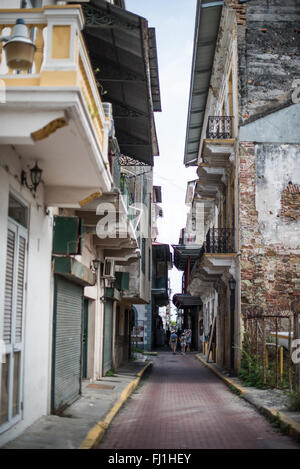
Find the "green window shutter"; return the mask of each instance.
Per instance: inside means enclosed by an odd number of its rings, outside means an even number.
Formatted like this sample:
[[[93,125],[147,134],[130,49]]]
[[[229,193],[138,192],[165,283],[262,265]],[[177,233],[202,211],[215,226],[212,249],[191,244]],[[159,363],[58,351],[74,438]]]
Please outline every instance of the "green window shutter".
[[[116,279],[115,288],[116,288],[121,291],[124,291],[129,289],[129,280],[130,276],[129,272],[116,272],[115,275]]]
[[[54,219],[53,250],[53,254],[78,255],[82,254],[83,222],[77,217],[71,217],[55,216]]]

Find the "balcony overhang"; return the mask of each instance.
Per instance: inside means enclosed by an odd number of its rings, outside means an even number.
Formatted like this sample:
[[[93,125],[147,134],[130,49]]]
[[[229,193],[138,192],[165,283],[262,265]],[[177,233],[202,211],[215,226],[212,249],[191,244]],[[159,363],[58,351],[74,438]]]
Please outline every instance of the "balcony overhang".
[[[151,291],[154,302],[155,305],[159,307],[167,306],[169,303],[169,298],[167,290],[163,288],[152,288],[152,290]]]
[[[117,265],[126,266],[128,266],[132,264],[137,262],[141,257],[141,253],[140,249],[132,248],[131,249],[127,247],[127,248],[121,247],[123,248],[117,249],[112,249],[114,248],[104,250],[104,257],[109,259],[114,260]]]
[[[193,295],[198,295],[201,297],[205,296],[212,288],[215,288],[217,283],[223,278],[228,277],[230,272],[234,271],[235,265],[236,253],[228,254],[211,254],[205,253],[200,260],[195,266],[192,273],[192,277],[187,290]]]
[[[94,273],[84,265],[73,258],[68,256],[64,256],[60,257],[54,257],[54,273],[58,275],[62,276],[69,280],[82,286],[93,286],[96,282],[96,278]]]
[[[84,22],[81,5],[49,5],[36,9],[13,9],[1,10],[0,21],[0,31],[11,31],[21,14],[36,47],[36,51],[31,69],[18,74],[8,69],[1,43],[0,48],[0,83],[5,92],[5,102],[1,104],[0,125],[0,144],[13,145],[21,161],[22,169],[29,170],[36,160],[43,171],[43,180],[45,196],[44,205],[75,208],[79,206],[79,201],[95,192],[107,192],[111,190],[113,182],[108,168],[109,164],[107,152],[109,130],[111,126],[111,118],[106,116],[98,90],[94,75],[81,33]]]
[[[197,190],[206,189],[212,192],[212,191],[219,192],[220,194],[224,193],[226,185],[225,173],[223,168],[219,168],[221,171],[214,171],[213,172],[214,168],[204,167],[206,168],[198,168],[198,173],[199,177],[196,184],[195,189],[195,195],[200,191]]]
[[[110,191],[112,184],[112,179],[107,167],[107,156],[103,151],[87,110],[79,87],[38,87],[18,86],[6,88],[6,103],[1,104],[0,125],[0,144],[13,144],[22,161],[24,169],[29,168],[37,161],[43,172],[42,180],[45,191],[45,205],[49,206],[72,207],[79,207],[79,201],[97,191]]]
[[[94,246],[100,249],[118,251],[119,253],[114,252],[115,257],[120,257],[122,249],[123,253],[120,260],[129,261],[132,256],[135,260],[139,258],[140,254],[137,250],[138,244],[136,233],[128,216],[128,212],[122,195],[117,190],[113,192],[104,194],[100,197],[93,198],[81,207],[81,209],[75,212],[76,216],[80,217],[83,221],[85,228],[90,234],[94,234],[93,239]],[[111,227],[115,229],[110,232],[105,232]],[[100,224],[102,229],[101,235],[99,230]],[[125,250],[130,249],[130,253]]]
[[[195,28],[194,47],[192,65],[189,105],[185,147],[184,162],[185,166],[197,166],[199,155],[199,147],[203,128],[206,105],[215,53],[223,5],[224,1],[206,0],[204,1],[198,0],[197,5],[197,12]]]
[[[204,253],[199,263],[195,267],[193,274],[193,278],[194,277],[200,276],[204,282],[206,278],[208,282],[216,280],[216,278],[225,274],[229,272],[232,267],[234,262],[237,255],[236,253]]]
[[[199,257],[201,246],[196,246],[176,245],[172,245],[172,246],[174,250],[174,264],[177,269],[181,271],[185,271],[187,267],[188,261],[189,258],[190,260],[190,264],[191,268],[192,268],[194,264],[199,258]]]
[[[202,306],[202,301],[200,297],[198,296],[193,296],[189,294],[175,294],[173,297],[173,303],[178,309],[182,309],[191,308],[197,306]]]
[[[84,36],[94,69],[99,70],[96,75],[98,82],[105,93],[108,101],[112,103],[116,136],[122,153],[146,164],[153,166],[153,157],[159,154],[153,111],[161,111],[155,32],[154,28],[148,28],[147,21],[143,18],[130,12],[117,7],[103,0],[92,0],[87,4],[82,6],[85,18]]]
[[[225,168],[229,167],[232,163],[236,141],[236,138],[224,139],[204,139],[202,147],[201,157],[202,161],[199,166],[204,166]]]

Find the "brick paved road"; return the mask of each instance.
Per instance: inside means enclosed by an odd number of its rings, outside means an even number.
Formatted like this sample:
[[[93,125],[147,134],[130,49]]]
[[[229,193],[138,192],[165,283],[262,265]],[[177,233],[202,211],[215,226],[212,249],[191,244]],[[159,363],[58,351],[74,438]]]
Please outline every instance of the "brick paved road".
[[[151,374],[132,396],[113,421],[103,440],[98,448],[121,449],[230,449],[293,448],[300,449],[300,446],[288,437],[281,434],[262,416],[250,405],[234,394],[229,391],[226,385],[192,355],[173,355],[167,352],[160,352],[158,357],[155,361]]]

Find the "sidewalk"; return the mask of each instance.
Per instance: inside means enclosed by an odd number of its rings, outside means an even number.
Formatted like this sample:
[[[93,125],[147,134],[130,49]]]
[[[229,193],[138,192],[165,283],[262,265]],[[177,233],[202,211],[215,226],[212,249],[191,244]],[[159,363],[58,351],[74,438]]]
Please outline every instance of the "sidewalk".
[[[85,380],[82,384],[82,394],[79,399],[66,409],[63,416],[50,415],[44,416],[23,432],[19,437],[3,446],[1,449],[90,449],[100,442],[108,426],[123,404],[138,385],[141,378],[145,371],[152,365],[152,361],[143,357],[127,364],[116,370],[114,376],[104,377],[92,383]]]
[[[244,387],[242,382],[237,377],[231,377],[223,370],[214,363],[207,363],[206,356],[199,352],[195,357],[227,384],[230,389],[240,395],[241,397],[254,406],[262,413],[275,422],[291,436],[296,440],[300,442],[300,412],[289,412],[286,406],[287,402],[287,397],[283,391],[275,389],[269,389],[263,390],[252,387]]]

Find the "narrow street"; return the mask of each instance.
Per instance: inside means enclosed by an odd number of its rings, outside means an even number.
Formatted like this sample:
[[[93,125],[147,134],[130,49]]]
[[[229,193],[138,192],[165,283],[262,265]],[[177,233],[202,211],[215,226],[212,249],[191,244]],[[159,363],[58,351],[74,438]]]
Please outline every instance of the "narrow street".
[[[169,352],[161,352],[154,362],[153,369],[113,421],[98,449],[252,449],[299,449],[299,445],[288,437],[283,435],[252,407],[230,391],[223,383],[197,360],[193,354],[183,356],[179,354],[173,355]]]

